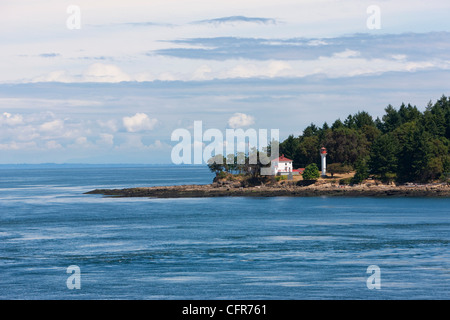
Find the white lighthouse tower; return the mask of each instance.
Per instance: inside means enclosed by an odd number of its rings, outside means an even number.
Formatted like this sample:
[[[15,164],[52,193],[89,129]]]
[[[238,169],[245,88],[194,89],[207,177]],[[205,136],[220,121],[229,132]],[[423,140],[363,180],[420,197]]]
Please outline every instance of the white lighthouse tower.
[[[321,176],[324,177],[326,176],[326,159],[327,151],[325,147],[323,147],[320,149],[321,161],[321,172],[322,170]]]

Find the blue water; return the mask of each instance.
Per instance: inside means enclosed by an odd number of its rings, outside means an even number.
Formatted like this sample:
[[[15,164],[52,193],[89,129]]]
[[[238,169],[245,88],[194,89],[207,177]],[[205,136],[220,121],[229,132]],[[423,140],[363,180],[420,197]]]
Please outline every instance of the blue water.
[[[218,198],[184,199],[109,198],[82,193],[97,188],[117,188],[174,184],[211,183],[212,175],[204,167],[36,167],[0,168],[0,299],[287,299],[450,299],[450,199],[406,198]],[[70,290],[65,283],[68,278],[67,268],[73,264],[80,268],[81,289]],[[368,289],[366,282],[370,274],[366,270],[371,264],[380,267],[380,289]]]

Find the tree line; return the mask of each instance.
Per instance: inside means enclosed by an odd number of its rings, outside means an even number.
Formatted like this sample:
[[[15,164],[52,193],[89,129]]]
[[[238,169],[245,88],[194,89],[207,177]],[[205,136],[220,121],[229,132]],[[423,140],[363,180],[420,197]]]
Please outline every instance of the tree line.
[[[304,129],[302,135],[297,137],[291,135],[283,141],[278,143],[280,153],[293,160],[293,168],[307,168],[306,175],[312,179],[318,175],[317,171],[320,166],[320,158],[319,151],[321,147],[327,148],[327,174],[355,172],[352,182],[359,183],[370,176],[385,182],[426,182],[439,179],[448,179],[450,175],[450,99],[444,95],[433,104],[431,100],[423,112],[415,106],[402,104],[398,109],[388,104],[383,117],[374,119],[367,111],[361,111],[347,117],[343,120],[337,119],[330,126],[326,122],[320,127],[312,123]],[[217,174],[228,173],[250,175],[254,177],[258,176],[261,168],[268,166],[260,163],[252,164],[248,157],[255,154],[258,158],[266,152],[270,153],[270,145],[261,153],[255,149],[248,154],[238,153],[234,155],[217,155],[208,161],[208,165],[211,171]]]
[[[447,178],[450,171],[450,98],[443,96],[433,104],[431,100],[423,112],[415,106],[402,104],[398,109],[390,105],[386,107],[384,116],[375,119],[367,112],[361,111],[347,117],[344,121],[337,119],[329,126],[326,122],[320,127],[312,123],[304,129],[303,134],[297,137],[291,135],[279,144],[280,153],[293,160],[294,168],[306,167],[310,164],[320,165],[319,149],[324,146],[327,150],[328,172],[332,174],[346,171],[357,170],[353,182],[360,182],[370,176],[383,181],[412,182],[423,182]]]

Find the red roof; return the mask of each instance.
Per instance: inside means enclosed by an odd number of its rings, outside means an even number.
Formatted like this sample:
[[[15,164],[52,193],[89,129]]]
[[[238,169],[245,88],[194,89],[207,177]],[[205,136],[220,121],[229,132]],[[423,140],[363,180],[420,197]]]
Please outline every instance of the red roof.
[[[283,155],[276,159],[275,159],[271,161],[286,162],[291,162],[294,160],[289,159],[284,156],[284,153]]]

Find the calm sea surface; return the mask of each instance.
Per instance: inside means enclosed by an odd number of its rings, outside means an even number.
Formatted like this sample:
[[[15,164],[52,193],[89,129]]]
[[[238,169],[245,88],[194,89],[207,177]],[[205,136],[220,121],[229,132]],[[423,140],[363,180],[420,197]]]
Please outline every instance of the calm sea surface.
[[[205,167],[152,166],[148,167],[19,167],[0,167],[0,299],[392,299],[450,299],[450,199],[408,198],[218,198],[184,199],[107,198],[82,193],[97,188],[120,188],[138,186],[211,183],[212,175]],[[80,268],[81,289],[68,289],[66,282],[69,276],[66,269],[74,264]],[[380,267],[381,288],[369,290],[367,268],[372,265]]]

